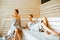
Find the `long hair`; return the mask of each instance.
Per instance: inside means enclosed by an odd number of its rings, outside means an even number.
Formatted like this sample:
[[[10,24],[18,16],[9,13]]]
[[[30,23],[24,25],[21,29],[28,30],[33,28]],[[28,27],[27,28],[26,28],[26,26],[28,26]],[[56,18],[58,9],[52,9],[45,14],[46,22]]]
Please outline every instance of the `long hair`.
[[[19,10],[17,9],[14,10],[18,13],[16,14],[19,14]]]

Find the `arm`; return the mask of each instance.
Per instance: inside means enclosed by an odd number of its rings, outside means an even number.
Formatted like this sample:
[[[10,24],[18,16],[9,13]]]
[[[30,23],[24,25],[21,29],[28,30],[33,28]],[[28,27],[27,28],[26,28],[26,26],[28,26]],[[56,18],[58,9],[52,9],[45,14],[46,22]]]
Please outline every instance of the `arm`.
[[[26,29],[28,29],[29,31],[28,24],[28,20],[26,23]]]
[[[19,23],[21,27],[21,18],[19,14],[18,17],[20,21]]]

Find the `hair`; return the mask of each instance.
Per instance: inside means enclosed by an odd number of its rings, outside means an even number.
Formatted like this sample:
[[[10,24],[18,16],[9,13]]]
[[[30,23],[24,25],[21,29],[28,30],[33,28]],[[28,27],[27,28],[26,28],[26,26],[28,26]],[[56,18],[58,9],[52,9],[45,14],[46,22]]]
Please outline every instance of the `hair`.
[[[41,20],[41,24],[43,21],[44,20]]]
[[[16,14],[19,14],[19,10],[17,9],[14,10],[18,13]]]
[[[32,18],[33,18],[33,14],[29,14]]]

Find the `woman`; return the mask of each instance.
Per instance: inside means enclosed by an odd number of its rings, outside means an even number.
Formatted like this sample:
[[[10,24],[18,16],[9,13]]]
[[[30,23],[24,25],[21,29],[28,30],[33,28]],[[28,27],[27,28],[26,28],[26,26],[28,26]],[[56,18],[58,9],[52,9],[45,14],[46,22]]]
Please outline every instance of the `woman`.
[[[15,20],[15,23],[13,24],[13,28],[15,28],[14,31],[14,36],[13,40],[16,40],[16,36],[18,36],[19,40],[22,40],[22,35],[21,24],[19,12],[18,8],[17,10],[16,8],[12,16],[13,20]]]
[[[42,23],[42,25],[45,30],[47,34],[51,34],[59,36],[59,33],[53,30],[55,29],[51,28],[46,17],[44,17]]]
[[[34,15],[30,14],[28,16],[29,20],[27,21],[26,26],[29,30],[30,29],[30,25],[36,22],[32,20],[33,16]]]
[[[31,19],[33,19],[33,15],[31,14],[28,15],[29,21],[28,19],[27,25],[28,29],[32,30],[30,31],[35,31],[39,32],[39,24],[40,22],[33,20]]]
[[[20,18],[19,11],[18,9],[15,9],[13,14],[12,17],[11,23],[11,27],[8,32],[6,36],[3,36],[3,39],[6,40],[10,40],[8,39],[13,38],[12,40],[16,40],[16,36],[18,36],[18,39],[21,40],[22,40],[22,30]]]

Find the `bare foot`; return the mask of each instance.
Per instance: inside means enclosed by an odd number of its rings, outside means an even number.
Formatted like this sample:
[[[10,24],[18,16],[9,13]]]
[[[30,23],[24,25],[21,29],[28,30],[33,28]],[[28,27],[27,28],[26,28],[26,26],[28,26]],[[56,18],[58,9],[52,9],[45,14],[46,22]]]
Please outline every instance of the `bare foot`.
[[[60,33],[55,34],[57,35],[53,35],[56,36],[60,36]]]

